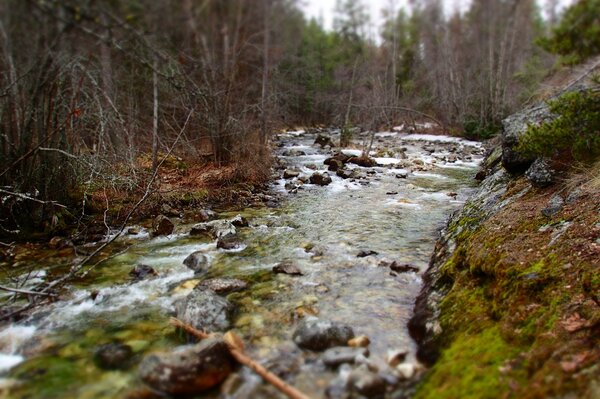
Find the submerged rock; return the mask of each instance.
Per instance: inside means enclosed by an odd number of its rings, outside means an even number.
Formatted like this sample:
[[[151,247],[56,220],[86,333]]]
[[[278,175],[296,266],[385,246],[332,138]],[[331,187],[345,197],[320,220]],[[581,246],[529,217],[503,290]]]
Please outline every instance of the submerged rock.
[[[378,255],[378,252],[370,250],[361,250],[357,255],[358,258],[361,258],[371,256]]]
[[[361,366],[350,373],[348,380],[348,388],[355,392],[356,392],[369,398],[377,398],[384,396],[386,389],[386,381],[378,374],[369,370],[366,366]]]
[[[198,286],[199,289],[207,289],[211,290],[220,295],[226,295],[232,292],[240,291],[246,289],[249,284],[242,280],[233,278],[215,278],[202,281]]]
[[[117,343],[111,343],[100,346],[95,352],[93,358],[95,364],[100,368],[106,370],[115,370],[128,368],[131,364],[131,359],[133,355],[133,349],[128,345]]]
[[[209,338],[196,345],[180,347],[171,352],[152,354],[143,359],[139,369],[139,375],[142,381],[154,390],[171,395],[192,395],[200,393],[212,388],[223,381],[232,371],[234,362],[224,341],[214,338]]]
[[[174,229],[174,225],[172,221],[167,217],[163,215],[159,215],[153,220],[152,231],[152,235],[154,236],[171,235]]]
[[[217,248],[227,250],[233,250],[241,248],[243,244],[236,235],[231,234],[219,238],[217,241]]]
[[[395,261],[388,265],[390,269],[395,272],[400,273],[414,272],[417,273],[420,271],[417,267],[407,264],[399,264]]]
[[[311,316],[310,318],[304,319],[295,331],[293,335],[293,341],[301,348],[317,351],[321,351],[336,346],[345,346],[350,339],[354,338],[354,330],[349,326],[326,320],[320,320]]]
[[[328,185],[332,183],[332,180],[330,176],[326,173],[320,174],[322,173],[316,172],[310,177],[310,183],[317,185],[324,186]]]
[[[343,364],[353,364],[358,356],[368,357],[369,353],[368,349],[359,347],[334,347],[326,350],[323,354],[322,359],[324,364],[329,367],[335,368]]]
[[[551,169],[549,164],[546,160],[539,158],[534,161],[525,174],[527,178],[533,186],[542,188],[548,186],[552,184],[554,179],[554,170]]]
[[[233,306],[224,298],[211,291],[198,286],[182,300],[176,304],[177,318],[199,330],[207,332],[223,331],[229,328],[231,314],[233,310]]]
[[[209,263],[209,258],[201,251],[194,252],[184,259],[183,264],[192,270],[197,274],[203,274],[207,272],[210,266]]]
[[[290,262],[281,262],[281,263],[273,267],[273,272],[277,274],[285,274],[295,276],[302,276],[303,274],[302,272],[297,266]]]
[[[158,276],[158,273],[150,266],[142,264],[138,264],[140,265],[136,265],[129,273],[129,277],[130,276],[136,281],[142,280],[148,277],[151,277]]]

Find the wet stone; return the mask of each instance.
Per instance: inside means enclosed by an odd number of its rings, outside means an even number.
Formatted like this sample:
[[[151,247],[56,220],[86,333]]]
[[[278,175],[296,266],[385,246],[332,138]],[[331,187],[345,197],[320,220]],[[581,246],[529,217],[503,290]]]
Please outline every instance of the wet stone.
[[[100,368],[106,370],[115,370],[128,368],[131,364],[131,359],[133,355],[133,351],[130,346],[119,343],[110,343],[112,344],[101,345],[95,352],[93,358],[96,365]]]
[[[217,248],[227,250],[233,250],[241,248],[243,244],[238,238],[236,235],[229,235],[222,237],[217,240]]]
[[[139,374],[142,381],[154,390],[170,395],[194,395],[208,390],[221,383],[232,372],[233,362],[226,343],[220,339],[209,338],[196,345],[185,346],[177,348],[171,352],[150,354],[140,363]]]
[[[199,289],[207,289],[211,290],[220,295],[226,295],[232,292],[241,291],[247,288],[248,284],[244,281],[239,279],[231,278],[215,278],[202,281],[198,286]]]
[[[320,320],[314,317],[310,317],[303,320],[293,334],[293,340],[300,348],[318,351],[322,351],[329,348],[337,346],[345,346],[350,339],[354,338],[354,332],[352,327],[326,320]]]
[[[249,226],[249,224],[248,220],[244,217],[240,215],[238,215],[231,220],[231,224],[235,227],[239,227],[240,228]]]
[[[369,370],[366,366],[361,366],[350,373],[348,380],[348,388],[355,392],[356,392],[369,398],[377,398],[384,396],[386,389],[386,381],[376,373]]]
[[[209,258],[204,253],[200,251],[194,252],[184,259],[183,264],[193,271],[197,274],[203,274],[207,272],[210,266],[209,263]]]
[[[313,184],[321,186],[326,186],[332,183],[332,180],[330,176],[326,173],[320,174],[322,173],[316,172],[310,177],[310,183]]]
[[[297,266],[290,262],[281,262],[281,263],[273,267],[272,271],[277,274],[285,274],[295,276],[301,276],[304,274],[303,273]]]
[[[212,291],[197,286],[191,293],[180,301],[176,303],[177,318],[186,323],[199,330],[207,332],[223,331],[229,329],[231,315],[233,311],[233,306],[224,298]]]
[[[174,225],[172,221],[167,217],[163,215],[159,215],[153,220],[152,231],[153,236],[160,236],[173,234],[172,233],[174,229]]]
[[[357,255],[358,258],[362,258],[365,257],[378,255],[378,252],[370,250],[361,250]]]
[[[300,175],[300,171],[296,170],[286,169],[283,174],[283,178],[286,179],[291,179],[296,178]]]
[[[394,261],[389,266],[389,268],[393,271],[397,273],[401,273],[414,272],[416,273],[419,272],[419,268],[416,267],[408,264],[398,264],[398,263]]]
[[[211,221],[217,219],[217,213],[211,210],[207,209],[203,209],[198,212],[198,214],[199,220],[202,222],[206,222]]]
[[[359,347],[334,347],[326,350],[323,354],[322,359],[324,364],[329,367],[335,368],[343,364],[353,364],[358,356],[368,357],[369,353],[368,349]]]
[[[150,277],[158,276],[158,274],[152,267],[147,265],[139,264],[140,265],[136,265],[129,273],[129,277],[130,275],[135,281],[139,281]]]

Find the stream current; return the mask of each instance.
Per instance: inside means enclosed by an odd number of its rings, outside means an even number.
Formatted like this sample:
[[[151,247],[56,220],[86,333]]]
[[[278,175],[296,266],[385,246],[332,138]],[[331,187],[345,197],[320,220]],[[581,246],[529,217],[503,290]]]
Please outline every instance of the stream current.
[[[370,362],[382,370],[387,368],[385,358],[390,351],[408,351],[407,362],[415,362],[416,348],[408,333],[407,324],[439,230],[451,212],[460,207],[472,190],[475,173],[483,151],[480,144],[443,136],[413,135],[389,132],[376,134],[373,154],[379,166],[369,168],[347,165],[359,169],[358,178],[345,180],[331,172],[332,184],[323,187],[305,183],[293,195],[284,188],[286,180],[275,180],[272,189],[283,197],[278,207],[249,208],[240,212],[220,213],[219,218],[232,217],[239,213],[249,219],[250,227],[239,229],[244,247],[230,251],[217,249],[214,241],[188,236],[191,225],[179,224],[173,235],[151,239],[145,229],[138,235],[119,238],[120,244],[130,246],[127,251],[103,263],[83,282],[71,287],[69,297],[41,309],[23,321],[0,328],[0,398],[124,398],[143,385],[137,380],[136,365],[143,356],[154,350],[172,348],[184,342],[168,323],[176,301],[187,295],[199,280],[182,262],[191,252],[202,251],[210,258],[211,267],[207,277],[234,277],[248,281],[249,288],[228,297],[237,308],[231,325],[246,342],[249,355],[287,378],[296,388],[318,399],[334,381],[343,379],[343,372],[326,369],[317,353],[299,350],[290,338],[300,318],[311,315],[351,325],[356,334],[370,337]],[[310,176],[315,166],[323,172],[327,167],[323,163],[331,152],[314,144],[315,136],[299,131],[280,135],[277,153],[287,166]],[[279,395],[247,370],[240,370],[222,386],[202,397],[225,398],[271,398]],[[128,344],[134,352],[131,367],[115,371],[103,371],[94,364],[93,355],[99,345],[115,342]],[[158,277],[132,282],[128,273],[137,264],[149,265],[158,272]],[[291,261],[302,270],[303,276],[274,275],[270,270],[281,261]],[[29,276],[32,282],[43,280],[52,266],[51,257],[36,264]],[[392,261],[417,267],[419,272],[394,273],[385,264]],[[359,251],[376,251],[376,255],[358,258]],[[358,150],[345,150],[350,155]]]

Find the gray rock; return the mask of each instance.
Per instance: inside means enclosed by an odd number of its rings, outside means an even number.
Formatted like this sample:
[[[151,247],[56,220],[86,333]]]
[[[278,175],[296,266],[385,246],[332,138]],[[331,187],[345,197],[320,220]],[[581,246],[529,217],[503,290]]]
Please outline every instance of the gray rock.
[[[326,350],[323,354],[322,359],[325,365],[332,368],[335,368],[343,364],[351,364],[355,363],[355,359],[359,356],[369,357],[369,351],[367,348],[355,347],[334,347]]]
[[[220,295],[226,295],[232,292],[241,291],[248,287],[248,283],[242,280],[233,278],[215,278],[202,281],[198,286],[199,289],[207,289],[211,290]]]
[[[408,172],[404,171],[402,172],[398,172],[395,176],[395,177],[400,179],[404,179],[408,178]]]
[[[541,210],[541,212],[544,216],[549,217],[550,217],[561,211],[563,208],[565,203],[563,199],[560,195],[554,195],[550,200],[545,208]]]
[[[359,259],[360,258],[371,256],[378,255],[378,252],[371,250],[362,250],[356,255]]]
[[[316,172],[310,177],[310,183],[317,185],[324,186],[328,185],[332,183],[332,180],[330,176],[326,173],[320,174],[322,173]]]
[[[153,220],[152,231],[152,235],[154,236],[171,235],[174,229],[174,225],[172,221],[167,217],[163,215],[159,215]]]
[[[227,330],[230,326],[230,319],[233,307],[226,299],[218,295],[214,292],[197,286],[191,293],[180,301],[176,303],[177,318],[199,330],[207,332],[222,331]]]
[[[215,221],[199,223],[192,227],[189,234],[192,236],[206,236],[210,237],[214,239],[223,237],[229,235],[234,235],[237,231],[235,226],[228,220],[215,220]]]
[[[554,179],[554,170],[551,169],[550,166],[546,160],[541,158],[539,158],[534,161],[525,174],[527,178],[533,186],[543,188],[541,187],[546,187],[552,184]]]
[[[209,258],[201,251],[196,251],[189,255],[183,262],[183,264],[192,270],[197,274],[203,274],[207,272],[210,266],[209,263]]]
[[[349,326],[325,320],[320,320],[314,317],[310,317],[303,320],[293,334],[293,341],[301,348],[317,351],[321,351],[333,347],[347,345],[347,342],[354,337],[354,330]]]
[[[348,387],[353,391],[370,398],[377,398],[384,396],[386,389],[386,381],[376,373],[369,370],[366,366],[361,366],[350,373],[348,380]]]
[[[119,343],[113,343],[100,346],[95,352],[93,358],[95,364],[100,368],[106,370],[116,370],[128,368],[131,364],[131,359],[133,356],[133,351],[130,346]]]
[[[234,362],[224,341],[214,338],[209,338],[196,345],[179,347],[171,352],[151,354],[142,360],[139,369],[139,375],[142,381],[154,390],[170,395],[192,395],[200,393],[212,388],[223,381],[231,373]]]

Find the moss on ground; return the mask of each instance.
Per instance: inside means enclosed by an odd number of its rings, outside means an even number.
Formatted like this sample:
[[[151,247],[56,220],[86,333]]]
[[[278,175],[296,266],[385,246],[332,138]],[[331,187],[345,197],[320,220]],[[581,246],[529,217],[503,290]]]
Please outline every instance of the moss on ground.
[[[600,191],[584,187],[577,200],[569,204],[550,219],[540,213],[557,188],[528,192],[482,223],[472,220],[475,211],[467,210],[465,218],[454,220],[449,227],[456,237],[456,249],[440,267],[440,272],[448,293],[440,305],[439,322],[442,332],[438,340],[442,349],[438,360],[418,387],[416,398],[540,398],[555,397],[600,398],[600,304],[598,294],[600,286],[600,207]],[[517,181],[509,190],[511,195],[523,189],[523,181]]]

